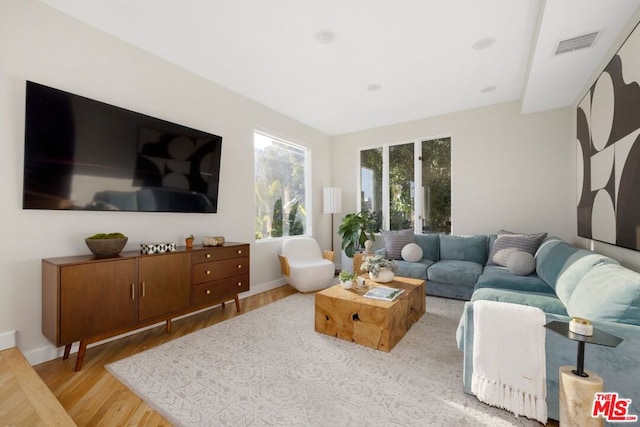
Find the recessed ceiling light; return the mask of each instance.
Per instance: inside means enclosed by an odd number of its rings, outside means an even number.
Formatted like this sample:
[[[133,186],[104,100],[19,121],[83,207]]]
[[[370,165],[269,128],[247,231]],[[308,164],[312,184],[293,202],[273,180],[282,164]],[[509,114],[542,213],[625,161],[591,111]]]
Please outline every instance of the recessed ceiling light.
[[[380,90],[382,86],[379,84],[375,83],[367,86],[366,89],[369,91],[378,91]]]
[[[486,37],[476,41],[473,45],[473,49],[478,50],[482,50],[486,49],[490,47],[495,43],[496,39],[492,37]]]
[[[479,91],[482,93],[489,93],[494,91],[498,88],[495,86],[488,86],[483,88]]]
[[[327,44],[333,42],[335,39],[335,33],[329,30],[325,29],[324,29],[315,33],[315,39],[320,43]]]

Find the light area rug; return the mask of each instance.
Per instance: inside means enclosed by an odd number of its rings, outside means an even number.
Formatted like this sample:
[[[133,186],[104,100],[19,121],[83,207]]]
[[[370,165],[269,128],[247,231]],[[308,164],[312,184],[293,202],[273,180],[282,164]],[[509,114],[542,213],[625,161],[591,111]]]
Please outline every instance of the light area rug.
[[[108,365],[109,371],[173,424],[184,426],[525,426],[537,426],[536,422],[484,404],[462,390],[462,354],[455,345],[455,332],[463,307],[463,301],[427,297],[427,312],[389,354],[314,332],[314,295],[295,294],[281,300]]]

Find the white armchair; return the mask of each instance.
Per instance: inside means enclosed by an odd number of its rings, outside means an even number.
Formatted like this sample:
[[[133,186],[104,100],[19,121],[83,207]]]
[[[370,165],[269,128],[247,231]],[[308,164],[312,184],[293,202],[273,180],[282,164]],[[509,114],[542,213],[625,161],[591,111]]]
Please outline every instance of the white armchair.
[[[293,287],[301,292],[311,292],[326,288],[331,285],[333,279],[335,274],[335,266],[332,259],[334,255],[332,251],[321,251],[319,246],[315,239],[308,237],[286,239],[283,243],[282,251],[279,255],[281,271],[286,281]]]

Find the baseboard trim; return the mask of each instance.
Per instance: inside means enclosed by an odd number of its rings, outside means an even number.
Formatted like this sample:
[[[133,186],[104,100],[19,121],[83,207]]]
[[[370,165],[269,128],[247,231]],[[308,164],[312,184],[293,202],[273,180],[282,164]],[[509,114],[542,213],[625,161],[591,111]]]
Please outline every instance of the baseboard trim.
[[[15,329],[11,331],[9,331],[0,333],[0,351],[15,347],[17,346],[16,333]]]

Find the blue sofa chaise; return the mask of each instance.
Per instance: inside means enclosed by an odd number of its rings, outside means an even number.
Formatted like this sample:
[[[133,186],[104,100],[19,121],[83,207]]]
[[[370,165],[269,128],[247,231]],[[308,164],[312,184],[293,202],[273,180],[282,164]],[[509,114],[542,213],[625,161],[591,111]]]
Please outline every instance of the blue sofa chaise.
[[[585,249],[581,249],[557,239],[551,239],[542,243],[535,256],[535,272],[526,276],[517,276],[504,267],[486,266],[476,284],[470,300],[465,305],[457,332],[457,346],[464,352],[463,379],[464,392],[471,393],[471,380],[473,372],[473,345],[474,333],[473,314],[474,302],[481,300],[496,301],[526,305],[540,308],[545,314],[547,323],[553,321],[569,322],[572,316],[590,319],[594,327],[619,337],[625,340],[615,348],[587,344],[585,352],[585,369],[595,372],[603,378],[605,391],[619,393],[620,397],[632,400],[629,410],[630,414],[640,415],[640,288],[640,275],[622,266],[613,259]],[[559,416],[559,367],[567,365],[576,367],[577,343],[547,329],[545,349],[546,369],[547,409],[549,418],[558,420]],[[523,343],[528,337],[522,336]]]

